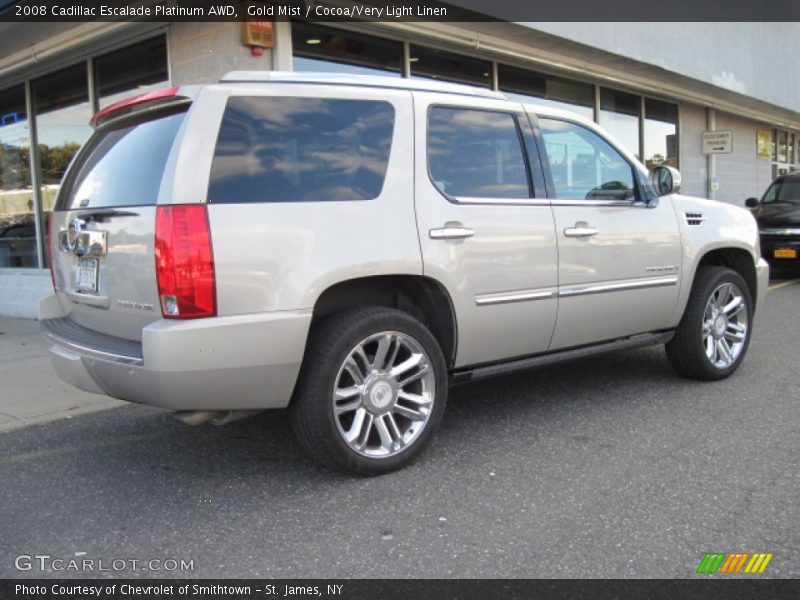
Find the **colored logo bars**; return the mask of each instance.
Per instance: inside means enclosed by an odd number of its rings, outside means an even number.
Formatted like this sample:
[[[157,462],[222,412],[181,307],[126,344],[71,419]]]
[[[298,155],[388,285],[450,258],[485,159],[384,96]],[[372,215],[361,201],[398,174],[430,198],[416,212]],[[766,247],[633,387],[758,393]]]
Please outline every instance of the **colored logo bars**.
[[[697,573],[706,574],[722,573],[723,574],[737,574],[741,573],[752,574],[763,574],[769,563],[773,557],[773,553],[706,553],[696,571]]]

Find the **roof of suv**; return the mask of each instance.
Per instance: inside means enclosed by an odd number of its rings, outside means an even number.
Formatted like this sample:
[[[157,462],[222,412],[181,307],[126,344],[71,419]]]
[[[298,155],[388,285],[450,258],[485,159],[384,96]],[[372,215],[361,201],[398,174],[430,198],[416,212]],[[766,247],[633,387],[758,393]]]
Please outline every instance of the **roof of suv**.
[[[289,72],[271,71],[233,71],[222,76],[219,83],[306,83],[336,85],[345,85],[402,89],[445,93],[474,96],[498,99],[508,99],[502,93],[482,88],[433,80],[401,78],[363,75],[331,73]]]

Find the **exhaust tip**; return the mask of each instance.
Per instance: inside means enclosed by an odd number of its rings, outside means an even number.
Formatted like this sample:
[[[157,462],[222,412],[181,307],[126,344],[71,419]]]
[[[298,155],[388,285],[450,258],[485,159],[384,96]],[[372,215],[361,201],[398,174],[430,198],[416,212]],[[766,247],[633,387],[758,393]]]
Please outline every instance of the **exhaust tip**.
[[[194,426],[209,422],[217,426],[225,425],[235,421],[250,417],[263,412],[263,410],[257,409],[252,410],[213,410],[181,411],[173,412],[172,416],[185,424]]]

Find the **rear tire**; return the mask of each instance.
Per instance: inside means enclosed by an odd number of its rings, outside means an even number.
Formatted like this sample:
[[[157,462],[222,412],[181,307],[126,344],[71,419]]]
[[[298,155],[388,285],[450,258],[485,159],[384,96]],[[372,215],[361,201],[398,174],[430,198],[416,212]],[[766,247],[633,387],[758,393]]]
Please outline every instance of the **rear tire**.
[[[749,289],[742,277],[736,271],[723,267],[700,267],[697,271],[694,284],[684,314],[673,338],[666,346],[666,353],[670,363],[677,372],[686,377],[702,380],[719,380],[729,376],[739,367],[746,353],[750,341],[752,329],[753,307]]]
[[[435,338],[423,324],[402,311],[384,307],[366,307],[333,315],[315,326],[310,334],[305,356],[289,412],[293,429],[302,446],[316,459],[327,466],[363,475],[376,475],[402,468],[414,460],[430,442],[441,421],[447,399],[447,370],[441,350]]]

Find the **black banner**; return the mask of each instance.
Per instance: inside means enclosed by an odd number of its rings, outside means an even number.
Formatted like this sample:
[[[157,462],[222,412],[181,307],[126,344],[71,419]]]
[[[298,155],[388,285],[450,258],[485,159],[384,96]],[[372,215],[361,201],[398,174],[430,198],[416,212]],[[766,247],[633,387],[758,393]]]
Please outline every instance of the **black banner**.
[[[88,580],[1,580],[0,597],[6,600],[85,600],[89,599],[110,600],[154,599],[161,600],[208,599],[251,599],[274,598],[298,600],[322,599],[327,600],[454,600],[579,599],[606,600],[630,598],[656,600],[702,599],[755,600],[762,598],[795,600],[800,594],[800,580],[734,580],[728,579],[686,580],[369,580]]]
[[[435,0],[98,0],[25,0],[14,2],[0,0],[0,21],[8,22],[105,21],[227,21],[260,20],[283,21],[295,19],[323,22],[369,21],[373,22],[418,21],[442,22],[502,21],[676,21],[696,22],[733,21],[800,21],[800,3],[792,1],[755,2],[751,0],[671,0],[668,4],[630,0],[468,0],[439,1]]]

